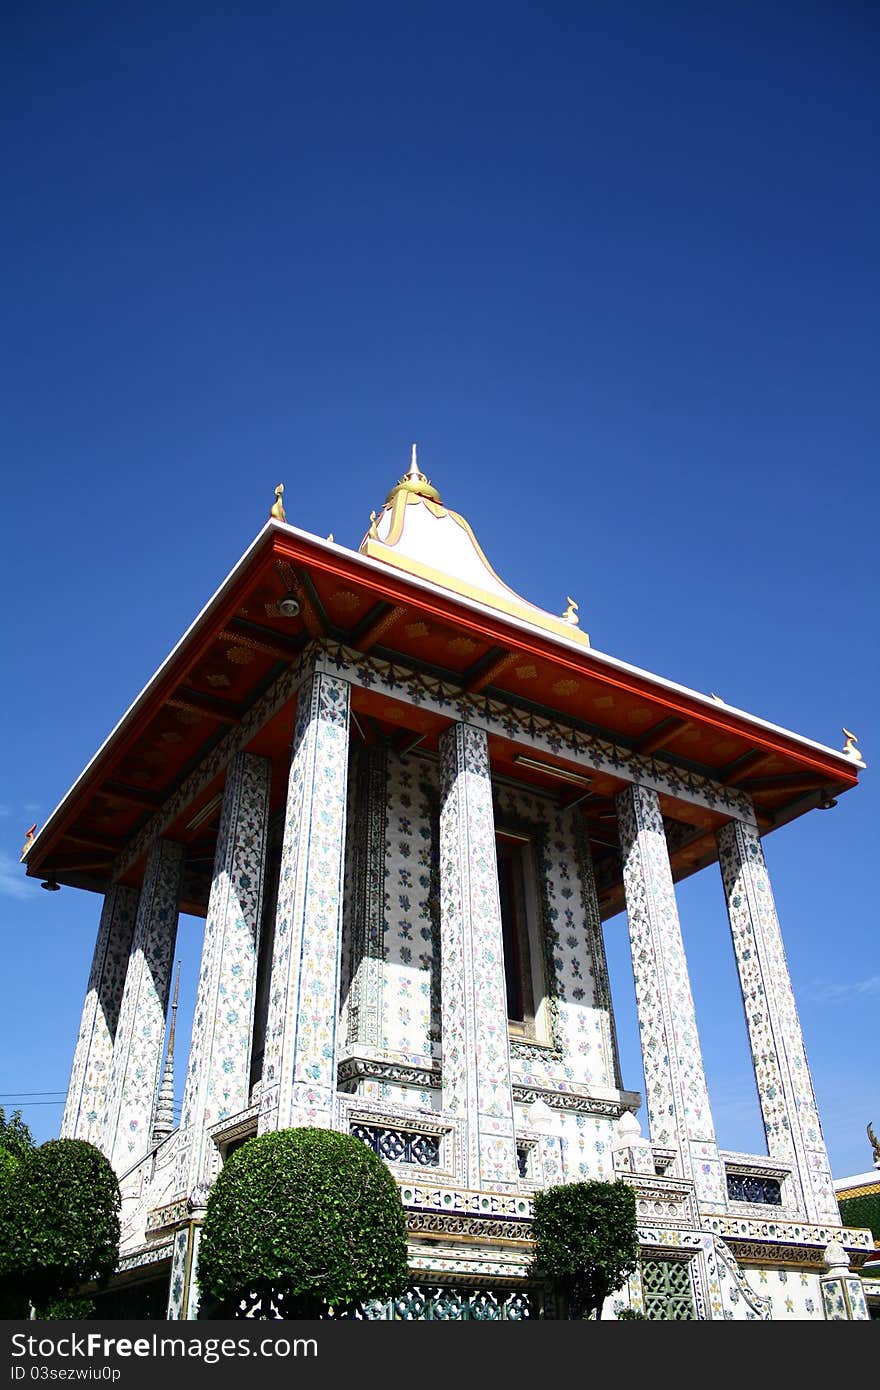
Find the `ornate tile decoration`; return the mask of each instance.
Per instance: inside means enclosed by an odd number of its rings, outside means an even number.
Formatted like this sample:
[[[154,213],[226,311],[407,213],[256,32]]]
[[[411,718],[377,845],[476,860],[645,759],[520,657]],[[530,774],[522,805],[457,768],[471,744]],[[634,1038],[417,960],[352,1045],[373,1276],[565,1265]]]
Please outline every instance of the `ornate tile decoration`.
[[[717,1148],[661,811],[656,792],[636,785],[619,793],[616,800],[624,868],[624,882],[644,1067],[651,1142],[678,1148],[683,1176],[692,1177],[701,1207],[722,1212],[726,1207],[725,1173]]]
[[[467,1182],[473,1186],[518,1187],[497,861],[487,736],[482,730],[458,723],[441,735],[443,794],[440,822],[443,1062],[443,1110],[466,1119]]]
[[[347,681],[316,671],[299,693],[288,790],[273,951],[261,1097],[260,1132],[303,1124],[331,1127],[336,1088],[336,1048],[341,957],[341,924],[347,794],[350,686]]]
[[[534,712],[484,694],[466,695],[460,687],[326,640],[312,644],[318,668],[343,676],[351,683],[436,712],[489,733],[497,733],[524,746],[562,756],[589,769],[603,771],[661,793],[756,824],[750,797],[700,774],[654,756],[643,756],[575,725]]]
[[[439,810],[438,770],[428,763],[388,756],[384,824],[384,984],[381,1046],[402,1057],[429,1056],[439,1041],[439,999],[440,955],[438,943],[440,897],[438,883],[434,883]]]
[[[60,1134],[62,1138],[76,1138],[101,1145],[104,1137],[103,1125],[113,1050],[137,910],[138,894],[136,889],[116,884],[109,888],[104,901],[74,1057]]]
[[[347,904],[351,917],[351,979],[348,995],[348,1042],[382,1046],[383,1016],[383,984],[385,945],[385,857],[387,750],[382,744],[360,749],[353,765],[353,796],[355,812],[348,834],[352,844],[351,875],[348,879]]]
[[[719,858],[769,1154],[794,1165],[793,1179],[800,1189],[795,1202],[810,1220],[833,1224],[840,1219],[780,928],[758,832],[737,822],[729,822],[716,834]]]
[[[205,1161],[206,1127],[247,1106],[256,976],[266,854],[270,774],[269,759],[238,752],[228,767],[205,930],[180,1128],[178,1155],[178,1187],[188,1193],[207,1177]]]
[[[140,897],[116,1034],[108,1090],[103,1146],[118,1174],[125,1173],[149,1148],[164,1038],[171,973],[177,932],[179,892],[184,852],[183,844],[160,839],[151,846]]]

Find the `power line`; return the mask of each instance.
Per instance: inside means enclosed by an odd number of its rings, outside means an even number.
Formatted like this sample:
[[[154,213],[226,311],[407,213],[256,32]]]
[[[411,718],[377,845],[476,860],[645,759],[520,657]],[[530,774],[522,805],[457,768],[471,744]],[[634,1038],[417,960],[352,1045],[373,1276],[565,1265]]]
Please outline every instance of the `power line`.
[[[9,1099],[21,1098],[29,1096],[62,1096],[67,1093],[59,1088],[54,1090],[42,1091],[33,1090],[17,1093],[5,1092],[0,1094],[0,1100]]]

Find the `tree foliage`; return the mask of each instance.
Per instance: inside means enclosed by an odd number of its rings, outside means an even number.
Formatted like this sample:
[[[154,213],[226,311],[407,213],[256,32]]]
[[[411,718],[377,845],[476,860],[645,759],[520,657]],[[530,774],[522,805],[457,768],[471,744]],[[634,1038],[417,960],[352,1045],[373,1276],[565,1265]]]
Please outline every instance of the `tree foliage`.
[[[0,1319],[23,1318],[28,1315],[29,1302],[22,1290],[19,1281],[7,1275],[6,1253],[8,1242],[8,1223],[7,1212],[11,1213],[15,1209],[8,1203],[6,1195],[14,1173],[23,1159],[34,1150],[35,1144],[29,1128],[22,1119],[20,1111],[14,1111],[7,1117],[4,1109],[0,1106]]]
[[[10,1176],[21,1160],[35,1148],[35,1143],[29,1128],[22,1118],[20,1110],[13,1111],[7,1119],[4,1108],[0,1106],[0,1186]]]
[[[564,1300],[569,1316],[577,1318],[589,1317],[593,1309],[600,1318],[603,1302],[637,1267],[639,1254],[635,1194],[632,1187],[623,1182],[610,1183],[594,1181],[552,1187],[535,1195],[533,1230],[535,1250],[533,1271],[550,1289]]]
[[[85,1141],[64,1139],[49,1142],[24,1154],[0,1187],[0,1302],[6,1305],[32,1304],[40,1317],[62,1309],[76,1309],[75,1316],[85,1316],[86,1306],[76,1295],[82,1283],[105,1282],[117,1265],[120,1231],[118,1182],[111,1166],[100,1150]]]
[[[293,1318],[317,1317],[328,1308],[339,1311],[367,1299],[392,1297],[403,1290],[408,1278],[406,1228],[398,1188],[388,1168],[366,1145],[352,1136],[321,1129],[303,1128],[266,1133],[245,1143],[225,1164],[210,1195],[200,1244],[198,1278],[202,1292],[220,1300],[226,1314],[234,1316],[241,1299],[255,1293]]]

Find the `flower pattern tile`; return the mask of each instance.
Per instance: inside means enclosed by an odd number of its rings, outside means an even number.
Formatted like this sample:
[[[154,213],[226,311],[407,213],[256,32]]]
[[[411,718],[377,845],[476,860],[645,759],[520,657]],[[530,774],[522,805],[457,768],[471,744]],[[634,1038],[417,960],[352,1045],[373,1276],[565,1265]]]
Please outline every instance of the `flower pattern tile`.
[[[811,1220],[830,1223],[840,1219],[782,938],[781,930],[759,835],[748,826],[730,821],[716,835],[727,906],[769,1154],[792,1163],[798,1190],[796,1204]]]
[[[116,1034],[107,1097],[104,1146],[118,1174],[128,1170],[149,1148],[164,1039],[171,973],[177,933],[179,893],[185,847],[175,841],[157,840],[150,850],[140,896]]]
[[[189,1193],[205,1176],[206,1127],[247,1106],[257,964],[268,825],[270,766],[268,759],[239,753],[230,762],[225,788],[204,937],[180,1127],[178,1154],[179,1189]]]
[[[289,781],[275,928],[259,1124],[260,1131],[303,1125],[331,1126],[336,1089],[336,1065],[341,948],[341,923],[347,798],[350,685],[345,681],[316,670],[299,692]]]
[[[61,1137],[81,1139],[101,1146],[104,1138],[104,1118],[114,1045],[137,911],[138,891],[133,888],[113,883],[105,896],[76,1046],[61,1129]]]
[[[619,793],[616,800],[624,868],[624,882],[644,1068],[651,1142],[678,1149],[683,1175],[693,1179],[699,1202],[711,1211],[726,1209],[725,1175],[717,1148],[659,799],[649,788],[634,786]]]
[[[475,1185],[516,1186],[518,1179],[515,1144],[495,832],[487,738],[484,731],[456,723],[441,736],[443,795],[440,820],[441,928],[442,936],[443,1109],[466,1122],[466,1181]]]

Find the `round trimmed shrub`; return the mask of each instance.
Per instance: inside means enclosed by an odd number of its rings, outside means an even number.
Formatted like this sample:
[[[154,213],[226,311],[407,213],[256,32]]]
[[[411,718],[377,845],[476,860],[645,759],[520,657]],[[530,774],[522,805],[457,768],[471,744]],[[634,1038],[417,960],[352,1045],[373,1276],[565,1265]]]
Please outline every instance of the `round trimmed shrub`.
[[[237,1316],[241,1302],[255,1295],[290,1318],[317,1318],[329,1308],[338,1312],[369,1299],[387,1299],[403,1291],[408,1280],[406,1226],[397,1184],[386,1166],[360,1139],[316,1127],[269,1132],[246,1142],[224,1165],[210,1194],[199,1250],[198,1279],[201,1290],[219,1300],[225,1316]]]
[[[42,1317],[61,1307],[77,1308],[76,1316],[84,1316],[85,1304],[79,1299],[69,1302],[83,1283],[104,1283],[116,1269],[120,1233],[118,1180],[108,1160],[96,1147],[84,1141],[65,1139],[49,1141],[26,1155],[19,1162],[0,1196],[0,1284],[18,1289]]]
[[[534,1272],[556,1294],[564,1300],[569,1318],[585,1318],[594,1311],[599,1319],[604,1301],[637,1267],[639,1254],[636,1202],[634,1188],[623,1182],[593,1181],[556,1186],[535,1194],[532,1229],[535,1243]]]

